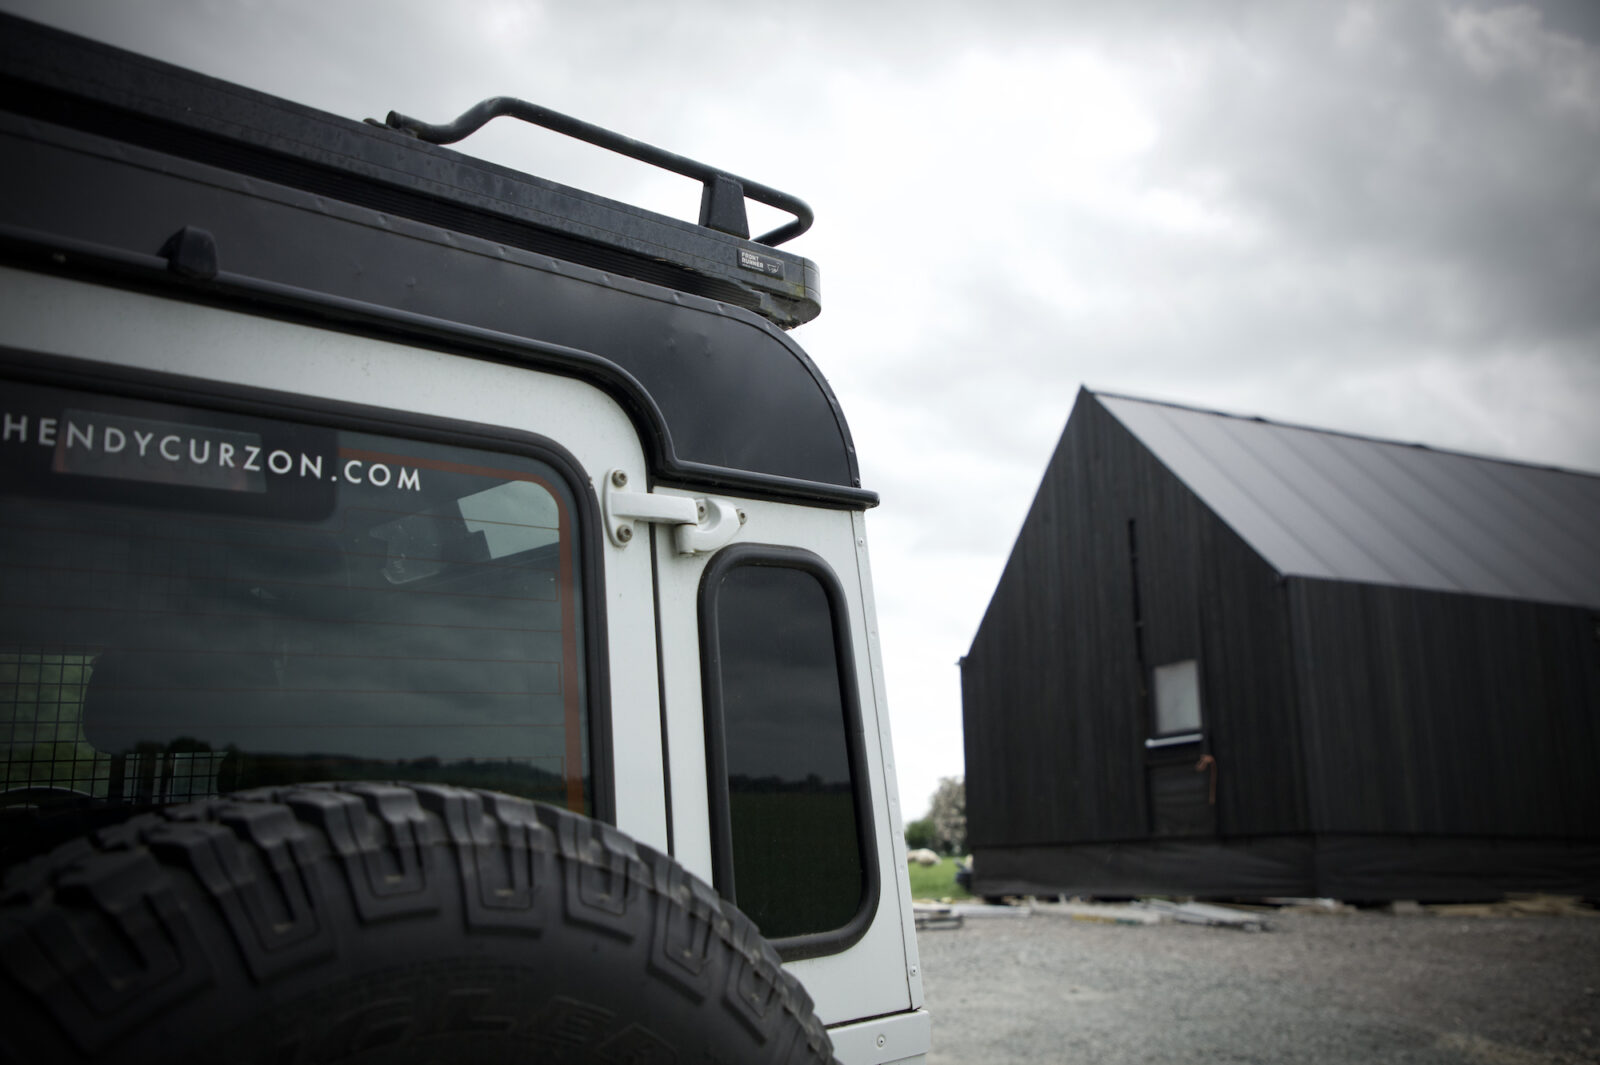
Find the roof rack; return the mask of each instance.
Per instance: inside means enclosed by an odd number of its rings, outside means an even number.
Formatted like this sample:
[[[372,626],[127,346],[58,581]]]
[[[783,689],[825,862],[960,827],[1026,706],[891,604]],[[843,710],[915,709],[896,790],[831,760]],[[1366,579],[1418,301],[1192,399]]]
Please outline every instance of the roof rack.
[[[754,239],[755,243],[774,247],[807,231],[815,218],[809,206],[795,196],[548,108],[518,98],[503,96],[485,99],[447,124],[433,125],[392,110],[382,125],[405,132],[427,142],[443,145],[460,141],[496,117],[512,117],[702,182],[703,190],[698,224],[745,240],[751,239],[744,201],[748,198],[794,215],[794,220]],[[369,124],[380,125],[375,119],[367,119]]]
[[[817,265],[779,244],[807,230],[813,218],[809,206],[784,192],[524,101],[507,98],[489,99],[443,127],[400,116],[362,124],[0,13],[0,95],[5,113],[156,151],[396,217],[742,308],[785,331],[816,318],[821,309]],[[499,114],[511,115],[697,180],[704,187],[699,225],[462,154],[441,144],[459,139]],[[794,220],[751,241],[745,211],[746,197],[788,212]]]

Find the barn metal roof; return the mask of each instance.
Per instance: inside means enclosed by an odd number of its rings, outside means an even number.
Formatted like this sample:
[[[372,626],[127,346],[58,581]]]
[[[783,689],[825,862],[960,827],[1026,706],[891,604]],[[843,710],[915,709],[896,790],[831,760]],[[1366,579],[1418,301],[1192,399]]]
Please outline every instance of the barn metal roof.
[[[1463,454],[1102,393],[1090,393],[1279,573],[1596,607],[1600,607],[1600,476]]]

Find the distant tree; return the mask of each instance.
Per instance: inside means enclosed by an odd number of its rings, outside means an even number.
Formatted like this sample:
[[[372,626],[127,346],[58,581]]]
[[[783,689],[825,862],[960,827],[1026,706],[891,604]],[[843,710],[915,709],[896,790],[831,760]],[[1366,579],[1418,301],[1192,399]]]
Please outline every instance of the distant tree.
[[[933,848],[947,854],[965,853],[967,842],[964,781],[963,777],[947,777],[941,779],[932,798],[928,819],[932,822],[936,842]]]
[[[904,836],[908,850],[925,849],[936,849],[937,840],[933,821],[927,817],[909,822],[905,825]]]

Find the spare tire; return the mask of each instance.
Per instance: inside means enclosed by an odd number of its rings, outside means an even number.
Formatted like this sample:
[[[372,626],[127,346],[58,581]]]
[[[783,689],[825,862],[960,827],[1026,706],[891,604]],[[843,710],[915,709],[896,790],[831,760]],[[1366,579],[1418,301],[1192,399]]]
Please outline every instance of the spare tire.
[[[671,858],[581,815],[497,793],[430,785],[336,784],[257,790],[141,814],[11,869],[0,892],[0,1058],[23,1063],[189,1061],[213,1063],[436,1062],[832,1062],[831,1044],[804,991],[749,920]]]

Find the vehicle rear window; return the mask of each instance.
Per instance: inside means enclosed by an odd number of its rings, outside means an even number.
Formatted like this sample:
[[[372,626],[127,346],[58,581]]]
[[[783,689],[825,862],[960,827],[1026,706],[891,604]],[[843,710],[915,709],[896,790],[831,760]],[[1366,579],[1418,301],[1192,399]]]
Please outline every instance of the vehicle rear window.
[[[798,566],[758,556],[737,556],[735,565],[712,566],[702,590],[703,629],[707,647],[707,725],[717,884],[769,937],[776,940],[834,932],[854,922],[867,902],[871,878],[864,854],[858,766],[859,714],[840,648],[848,646],[842,617],[819,566]]]
[[[76,804],[146,804],[185,801],[248,787],[315,780],[410,779],[489,787],[582,810],[593,809],[577,512],[572,492],[553,467],[531,457],[41,386],[7,383],[0,406],[0,766],[0,804],[10,811]]]

